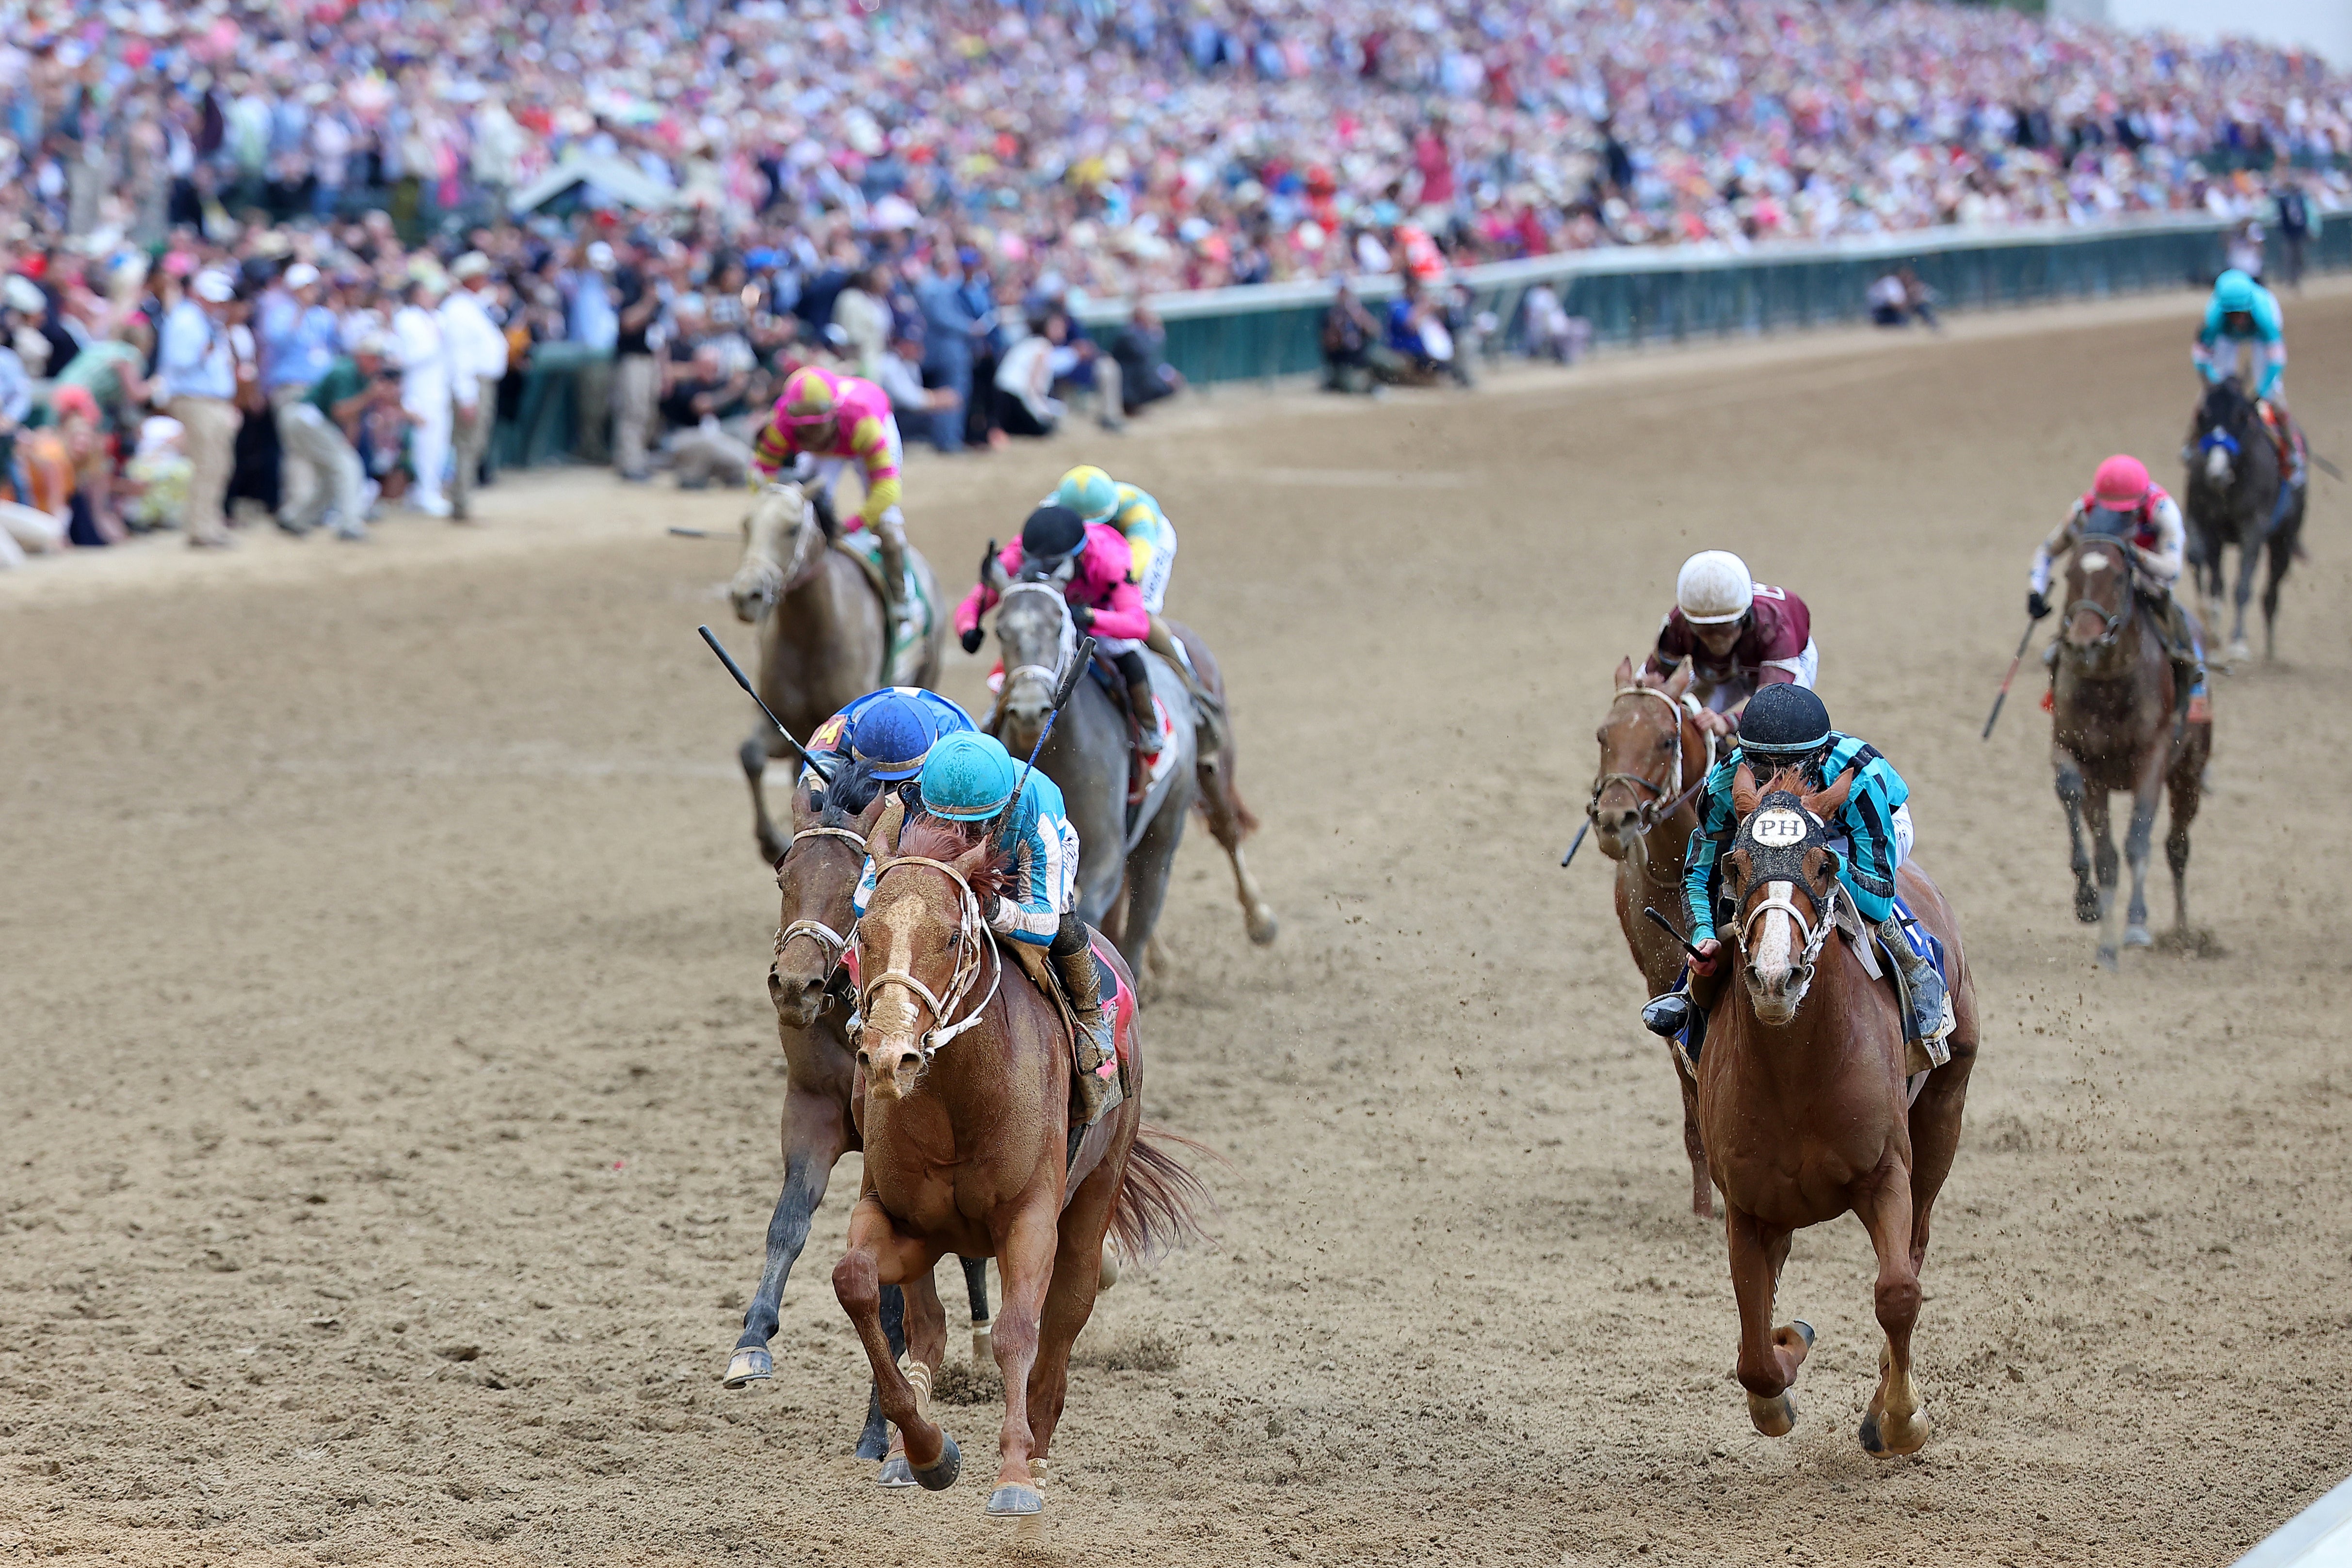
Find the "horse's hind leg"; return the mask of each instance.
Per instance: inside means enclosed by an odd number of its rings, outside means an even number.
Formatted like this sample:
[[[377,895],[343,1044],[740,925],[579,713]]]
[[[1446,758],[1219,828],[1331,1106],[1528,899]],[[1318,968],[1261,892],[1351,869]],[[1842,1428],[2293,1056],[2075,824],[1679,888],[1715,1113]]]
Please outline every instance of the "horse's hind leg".
[[[2275,662],[2275,620],[2283,581],[2292,566],[2295,539],[2300,530],[2300,519],[2291,519],[2290,526],[2282,528],[2266,542],[2267,570],[2266,580],[2262,599],[2265,641],[2263,658],[2265,663]]]
[[[2203,768],[2210,748],[2204,737],[2192,729],[2175,758],[2167,779],[2169,798],[2168,829],[2166,845],[2176,904],[2176,933],[2185,941],[2191,936],[2186,904],[2185,875],[2190,854],[2190,827],[2200,805]]]
[[[2230,656],[2233,664],[2248,660],[2252,655],[2245,638],[2247,610],[2252,592],[2252,584],[2263,555],[2263,542],[2257,539],[2242,544],[2237,579],[2234,590],[2234,614]]]
[[[2086,800],[2085,783],[2079,766],[2072,757],[2060,750],[2053,755],[2056,792],[2065,812],[2070,840],[2070,866],[2076,881],[2074,908],[2077,920],[2084,924],[2095,924],[2100,916],[2100,897],[2092,878],[2092,861],[2086,850],[2083,821]]]
[[[769,738],[764,732],[755,732],[740,747],[739,755],[753,802],[755,836],[763,858],[772,866],[781,860],[788,848],[770,817],[763,793],[762,779],[765,767],[771,756]]]
[[[1790,1389],[1813,1342],[1813,1330],[1801,1319],[1777,1328],[1772,1323],[1778,1279],[1789,1250],[1790,1230],[1770,1225],[1727,1202],[1727,1231],[1730,1266],[1741,1324],[1737,1375],[1747,1391],[1749,1414],[1758,1432],[1769,1437],[1784,1437],[1794,1426],[1798,1408]]]
[[[1932,1427],[1910,1378],[1911,1341],[1922,1297],[1914,1254],[1913,1175],[1890,1156],[1877,1174],[1874,1186],[1857,1212],[1869,1233],[1880,1264],[1874,1288],[1874,1311],[1887,1339],[1881,1356],[1881,1377],[1858,1433],[1863,1448],[1875,1456],[1887,1457],[1914,1453],[1927,1441]]]
[[[2132,812],[2126,837],[2125,854],[2131,874],[2131,890],[2124,943],[2129,946],[2151,946],[2153,939],[2148,930],[2145,884],[2151,844],[2153,824],[2161,797],[2163,764],[2168,747],[2159,746],[2153,750],[2146,777],[2135,793]]]
[[[2111,969],[2118,967],[2121,904],[2118,896],[2120,862],[2111,831],[2109,794],[2103,787],[2088,789],[2084,803],[2086,828],[2092,841],[2097,886],[2097,908],[2100,929],[2097,954],[2099,964]],[[2077,914],[2081,914],[2081,900],[2078,887]]]
[[[1201,803],[1213,834],[1228,856],[1250,940],[1260,946],[1272,943],[1279,931],[1277,920],[1246,865],[1243,841],[1252,825],[1234,789],[1229,766],[1233,749],[1230,743],[1223,752],[1204,757],[1196,771]]]
[[[960,1258],[965,1279],[971,1312],[972,1356],[975,1365],[992,1358],[991,1319],[987,1281],[987,1261],[985,1258]]]

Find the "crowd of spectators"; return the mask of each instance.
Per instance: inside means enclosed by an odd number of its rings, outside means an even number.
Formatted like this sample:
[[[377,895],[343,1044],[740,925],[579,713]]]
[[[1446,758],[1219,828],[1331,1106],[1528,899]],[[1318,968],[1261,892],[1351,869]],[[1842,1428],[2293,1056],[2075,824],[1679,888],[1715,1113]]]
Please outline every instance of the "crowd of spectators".
[[[2314,218],[2352,195],[2352,80],[2306,53],[2112,30],[1992,7],[1807,0],[926,0],[845,7],[831,0],[583,0],[561,7],[413,1],[0,0],[1,442],[16,501],[89,544],[173,515],[205,544],[248,501],[291,527],[358,534],[381,496],[462,515],[496,411],[532,439],[518,364],[569,362],[586,444],[633,480],[670,461],[688,485],[730,479],[779,373],[805,360],[835,363],[884,384],[908,435],[952,451],[1052,431],[1076,402],[1110,427],[1180,388],[1148,308],[1098,341],[1079,319],[1086,298],[1395,272],[1423,282],[1386,316],[1328,320],[1326,350],[1373,380],[1465,378],[1483,323],[1463,318],[1442,280],[1462,263],[1617,244],[1754,244],[1962,224],[2084,223],[2141,211],[2272,212],[2264,170],[2290,168]],[[1543,349],[1570,357],[1578,325],[1554,308]]]

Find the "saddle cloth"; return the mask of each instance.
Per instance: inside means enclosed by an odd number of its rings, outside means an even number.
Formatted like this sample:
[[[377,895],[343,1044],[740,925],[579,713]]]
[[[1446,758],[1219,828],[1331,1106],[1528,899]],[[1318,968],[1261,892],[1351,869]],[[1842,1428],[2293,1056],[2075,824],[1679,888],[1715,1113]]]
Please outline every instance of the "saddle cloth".
[[[1177,748],[1174,740],[1174,726],[1164,702],[1155,694],[1150,718],[1159,743],[1159,751],[1147,768],[1140,750],[1133,742],[1145,716],[1133,714],[1123,678],[1105,656],[1097,653],[1090,668],[1090,674],[1129,717],[1130,729],[1130,782],[1129,802],[1131,807],[1140,804],[1175,767]],[[1146,654],[1147,662],[1157,662],[1155,655]]]
[[[940,619],[940,609],[933,597],[925,591],[920,576],[912,570],[911,558],[905,574],[904,601],[906,610],[892,629],[880,682],[884,685],[914,685],[925,645]],[[879,538],[870,530],[861,527],[835,536],[831,544],[861,566],[879,596],[889,601],[883,580]]]
[[[1900,968],[1891,964],[1882,966],[1877,958],[1875,933],[1864,927],[1850,896],[1839,897],[1837,921],[1842,935],[1849,941],[1870,976],[1885,980],[1894,989],[1906,1035],[1906,1071],[1916,1075],[1949,1060],[1948,1038],[1957,1022],[1950,998],[1947,953],[1941,940],[1916,921],[1906,903],[1898,895],[1892,901],[1898,924],[1912,955],[1927,959],[1945,984],[1945,997],[1938,1028],[1924,1040],[1912,1037],[1910,1027],[1910,998]]]

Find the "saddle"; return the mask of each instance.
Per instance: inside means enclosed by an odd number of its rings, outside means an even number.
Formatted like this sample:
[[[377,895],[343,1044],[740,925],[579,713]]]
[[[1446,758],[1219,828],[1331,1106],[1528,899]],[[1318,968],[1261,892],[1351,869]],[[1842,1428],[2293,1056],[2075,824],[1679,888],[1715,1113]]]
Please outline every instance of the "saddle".
[[[1092,1124],[1078,1123],[1079,1103],[1074,1089],[1070,1103],[1071,1134],[1066,1164],[1074,1168],[1086,1134],[1101,1123],[1116,1106],[1135,1092],[1131,1061],[1131,1026],[1136,1011],[1136,997],[1121,968],[1106,956],[1107,938],[1090,930],[1090,950],[1097,967],[1097,993],[1113,1020],[1113,1041],[1120,1093],[1106,1099],[1101,1115]],[[1055,1007],[1067,1039],[1075,1075],[1076,1071],[1080,1026],[1046,950],[1032,944],[999,939],[1000,951],[1010,949],[1025,975]]]
[[[939,608],[925,592],[910,559],[905,572],[901,613],[889,630],[879,681],[880,685],[911,685],[923,648],[938,619]],[[860,567],[886,608],[891,601],[883,573],[880,541],[870,530],[861,528],[848,532],[829,534],[828,543]]]
[[[2290,417],[2281,413],[2267,398],[2255,401],[2258,414],[2276,448],[2283,475],[2291,480],[2302,475],[2305,441],[2299,425]]]

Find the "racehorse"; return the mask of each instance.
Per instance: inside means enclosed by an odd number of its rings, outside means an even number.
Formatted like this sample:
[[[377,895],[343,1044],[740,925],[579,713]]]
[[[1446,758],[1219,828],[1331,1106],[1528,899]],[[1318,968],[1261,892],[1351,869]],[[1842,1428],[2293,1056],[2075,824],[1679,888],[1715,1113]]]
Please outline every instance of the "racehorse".
[[[728,589],[739,619],[759,624],[758,694],[794,737],[803,740],[846,703],[886,684],[934,686],[941,661],[944,622],[934,614],[928,634],[896,671],[888,669],[890,632],[879,589],[865,567],[843,547],[829,503],[793,483],[770,483],[743,521],[745,550]],[[789,755],[785,743],[762,718],[739,750],[754,806],[755,831],[763,860],[773,865],[786,848],[769,814],[761,782],[768,760]],[[936,585],[926,559],[909,547],[908,567],[925,602],[937,603]]]
[[[1729,1262],[1742,1326],[1737,1367],[1755,1427],[1769,1437],[1787,1435],[1798,1413],[1790,1389],[1815,1336],[1801,1318],[1774,1327],[1775,1293],[1793,1231],[1853,1211],[1867,1229],[1879,1262],[1874,1304],[1885,1336],[1879,1383],[1859,1429],[1862,1447],[1877,1457],[1916,1452],[1932,1430],[1911,1378],[1911,1350],[1931,1207],[1956,1154],[1977,1040],[1976,1001],[1954,912],[1914,862],[1897,868],[1897,889],[1921,925],[1944,943],[1953,1016],[1949,1061],[1908,1092],[1902,1005],[1838,928],[1839,859],[1823,829],[1852,785],[1852,774],[1808,794],[1795,770],[1777,774],[1760,789],[1743,765],[1733,789],[1740,829],[1723,863],[1723,888],[1735,908],[1721,961],[1738,956],[1738,975],[1720,981],[1698,1067],[1699,1117],[1714,1179],[1725,1196]]]
[[[866,1150],[864,1184],[833,1283],[870,1358],[884,1412],[899,1429],[912,1478],[930,1490],[952,1485],[961,1467],[957,1444],[931,1417],[929,1394],[944,1350],[944,1315],[930,1279],[933,1263],[947,1252],[997,1258],[1003,1291],[992,1343],[1005,1393],[998,1480],[987,1508],[992,1515],[1034,1514],[1044,1509],[1043,1466],[1064,1406],[1071,1346],[1091,1314],[1108,1234],[1129,1258],[1194,1231],[1198,1181],[1141,1130],[1143,1076],[1131,1006],[1120,1056],[1128,1070],[1128,1096],[1074,1144],[1068,1138],[1072,1040],[1055,1003],[1027,979],[986,930],[983,910],[1012,874],[992,822],[969,831],[939,819],[916,817],[890,842],[887,820],[868,841],[877,873],[853,944],[864,1023],[856,1056],[862,1087],[855,1103]],[[905,1288],[907,1366],[902,1372],[880,1315],[883,1286]]]
[[[2077,920],[2102,925],[2097,960],[2111,970],[2118,966],[2117,858],[2109,826],[2109,794],[2127,790],[2135,800],[2124,847],[2133,883],[2121,945],[2149,946],[2145,890],[2147,863],[2159,791],[2168,787],[2171,804],[2166,850],[2173,879],[2178,937],[2191,939],[2184,895],[2191,823],[2196,816],[2213,733],[2210,714],[2184,714],[2178,709],[2174,670],[2135,580],[2136,567],[2127,540],[2101,532],[2084,535],[2073,552],[2066,571],[2066,608],[2060,635],[2052,704],[2054,786],[2067,817]],[[2085,818],[2097,858],[2085,852]]]
[[[2234,545],[2240,552],[2229,660],[2235,664],[2251,656],[2245,639],[2246,612],[2257,566],[2267,552],[2268,569],[2263,597],[2266,661],[2275,658],[2275,619],[2281,586],[2292,565],[2304,523],[2306,492],[2294,488],[2275,528],[2272,525],[2284,483],[2277,446],[2256,405],[2233,377],[2210,385],[2193,419],[2187,451],[2187,490],[2184,508],[2189,563],[2195,576],[2207,627],[2218,625],[2217,605],[2223,589],[2223,550]]]
[[[1690,836],[1698,827],[1697,794],[1715,761],[1716,738],[1698,726],[1696,703],[1685,696],[1693,675],[1687,664],[1663,680],[1640,673],[1629,658],[1615,672],[1615,696],[1597,733],[1601,759],[1587,810],[1602,853],[1617,864],[1613,894],[1618,919],[1649,996],[1661,996],[1677,985],[1685,960],[1682,947],[1642,912],[1655,907],[1687,936],[1681,875]],[[1685,1110],[1684,1139],[1691,1167],[1693,1211],[1702,1218],[1713,1217],[1713,1193],[1697,1119],[1695,1082],[1680,1051],[1669,1047]]]
[[[1130,739],[1123,706],[1093,678],[1081,678],[1036,758],[1036,768],[1057,785],[1081,843],[1076,913],[1111,937],[1132,967],[1141,970],[1160,913],[1188,811],[1198,789],[1194,711],[1181,680],[1161,659],[1146,653],[1155,691],[1172,720],[1173,732],[1164,743],[1177,753],[1139,807],[1129,808]],[[988,580],[1001,598],[994,622],[1005,669],[998,702],[982,725],[1016,758],[1026,758],[1038,741],[1057,682],[1075,653],[1078,637],[1060,584],[1037,566],[1025,566],[1019,580],[1009,580],[992,559]],[[1241,881],[1246,908],[1255,894],[1254,884]],[[1230,852],[1242,878],[1238,837]]]
[[[852,768],[817,800],[806,784],[796,785],[791,802],[792,838],[775,870],[782,898],[782,916],[769,983],[788,1074],[781,1138],[787,1174],[766,1234],[765,1264],[723,1381],[734,1389],[773,1375],[769,1343],[778,1331],[781,1298],[839,1157],[862,1146],[849,1111],[856,1069],[845,1027],[856,1004],[842,960],[853,923],[852,900],[866,859],[866,840],[886,806],[887,793],[872,777]],[[975,1362],[991,1354],[985,1259],[962,1259],[971,1314]],[[856,1452],[861,1458],[882,1459],[887,1453],[887,1431],[877,1396],[872,1396]],[[901,1291],[895,1285],[887,1289],[881,1311],[892,1345],[904,1349]]]

